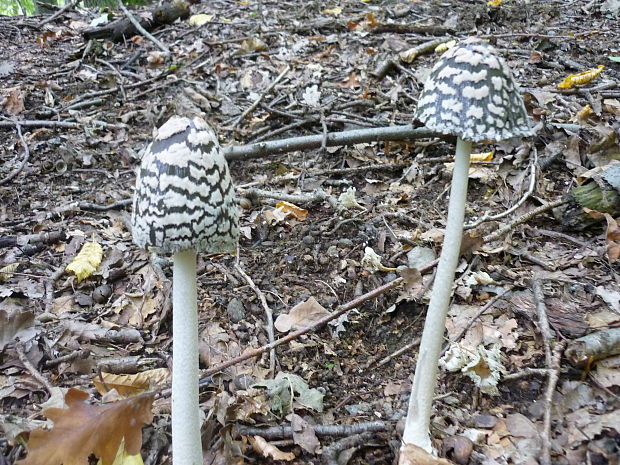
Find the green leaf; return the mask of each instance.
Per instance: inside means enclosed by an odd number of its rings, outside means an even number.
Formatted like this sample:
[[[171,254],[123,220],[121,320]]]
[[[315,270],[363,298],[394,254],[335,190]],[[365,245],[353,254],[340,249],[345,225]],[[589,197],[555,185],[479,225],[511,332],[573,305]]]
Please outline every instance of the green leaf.
[[[300,377],[296,375],[279,372],[274,380],[266,380],[255,384],[251,387],[263,387],[267,389],[267,395],[271,403],[271,410],[278,414],[287,414],[293,411],[295,407],[301,407],[314,410],[318,412],[323,412],[323,394],[316,389],[309,388],[308,384]]]

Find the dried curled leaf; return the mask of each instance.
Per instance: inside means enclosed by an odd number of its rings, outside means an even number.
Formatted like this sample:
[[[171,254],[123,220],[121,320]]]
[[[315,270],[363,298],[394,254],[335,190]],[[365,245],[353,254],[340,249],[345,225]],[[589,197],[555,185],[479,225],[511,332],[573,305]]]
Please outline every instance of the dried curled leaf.
[[[9,280],[13,275],[15,271],[17,271],[19,264],[20,263],[16,262],[5,266],[1,268],[0,269],[0,282],[5,282]]]
[[[84,245],[79,253],[66,268],[66,271],[75,273],[79,282],[88,277],[94,272],[101,263],[103,252],[101,245],[94,241],[93,242],[89,242]]]
[[[158,368],[145,371],[135,374],[116,374],[103,372],[93,378],[93,382],[99,393],[103,395],[112,389],[116,389],[120,396],[125,397],[135,396],[148,390],[156,386],[160,386],[171,381],[170,370],[167,368]]]
[[[310,297],[309,299],[294,306],[288,314],[280,314],[276,319],[274,325],[277,330],[281,332],[287,332],[291,330],[296,330],[307,327],[319,321],[331,313],[321,305],[314,297]]]
[[[189,18],[188,23],[190,26],[197,27],[201,26],[209,22],[213,19],[213,14],[195,14],[197,15],[193,15]]]
[[[154,394],[146,394],[121,401],[99,406],[86,403],[89,395],[77,389],[70,389],[64,398],[68,409],[51,408],[44,411],[44,415],[55,423],[51,430],[38,429],[30,433],[27,458],[18,462],[19,465],[68,465],[87,464],[89,455],[93,454],[100,458],[102,465],[112,465],[124,439],[126,452],[132,456],[139,454],[142,444],[142,426],[151,423],[153,416],[151,410]]]
[[[587,121],[594,113],[593,109],[591,108],[590,104],[587,104],[587,105],[577,112],[575,116],[572,118],[572,122],[573,121],[583,124],[587,123]]]
[[[294,453],[281,451],[280,449],[266,441],[265,439],[260,436],[248,437],[253,449],[258,453],[269,459],[277,460],[282,461],[291,461],[296,458]]]
[[[308,213],[308,210],[301,208],[294,204],[285,201],[281,201],[276,204],[276,208],[281,210],[286,216],[292,216],[299,221],[305,221]]]
[[[582,85],[587,84],[599,76],[604,68],[604,65],[599,65],[597,69],[588,70],[578,74],[572,74],[566,77],[556,88],[563,89],[569,89],[577,85]]]

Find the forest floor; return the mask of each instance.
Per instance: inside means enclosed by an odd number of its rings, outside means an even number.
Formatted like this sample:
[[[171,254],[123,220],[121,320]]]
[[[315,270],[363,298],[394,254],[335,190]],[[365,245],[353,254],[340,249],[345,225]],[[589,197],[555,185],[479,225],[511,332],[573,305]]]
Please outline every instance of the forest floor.
[[[0,464],[24,458],[26,432],[48,424],[42,411],[80,397],[71,387],[89,393],[91,405],[132,405],[132,394],[169,387],[171,361],[171,269],[166,257],[155,259],[133,245],[128,224],[137,165],[153,130],[177,112],[202,111],[225,147],[357,129],[411,124],[417,98],[438,53],[423,53],[407,64],[402,52],[430,41],[444,42],[475,36],[492,42],[513,70],[537,135],[527,140],[475,145],[474,151],[493,155],[472,165],[466,219],[469,224],[444,343],[468,359],[457,371],[440,370],[431,430],[438,453],[459,464],[537,464],[549,457],[554,464],[617,463],[620,452],[620,369],[618,327],[620,320],[617,213],[596,219],[576,207],[570,193],[578,184],[601,182],[595,175],[620,159],[620,54],[619,1],[505,1],[498,6],[471,0],[381,2],[218,1],[192,3],[191,15],[203,13],[204,25],[191,25],[187,18],[151,31],[170,52],[168,56],[141,34],[120,41],[84,39],[84,31],[107,11],[69,10],[42,26],[43,17],[0,18],[0,141],[0,393]],[[370,142],[233,158],[229,164],[242,206],[239,257],[220,255],[199,257],[200,360],[204,374],[202,394],[205,463],[390,464],[396,460],[433,273],[429,265],[441,251],[455,140],[411,138],[401,142]],[[141,412],[154,412],[153,422],[144,428],[142,454],[146,465],[170,463],[170,400],[165,391]],[[35,446],[68,457],[90,452],[68,437],[81,430],[105,445],[114,434],[85,413],[81,416],[51,413],[69,429]],[[311,325],[329,313],[351,307],[350,311],[276,348],[273,360],[267,351],[219,370],[219,364],[269,343],[268,312],[273,312],[276,338]],[[85,244],[93,241],[102,246],[104,260],[82,281],[65,269]],[[565,91],[556,87],[566,76],[594,69],[606,66],[593,81]],[[602,350],[584,355],[578,337],[606,337]],[[403,275],[416,276],[415,269],[427,271],[403,286],[365,295]],[[384,269],[371,268],[363,259],[368,246],[380,256]],[[354,188],[358,207],[344,208],[340,195]],[[131,409],[115,409],[112,425],[131,415]],[[154,6],[132,11],[148,15]]]

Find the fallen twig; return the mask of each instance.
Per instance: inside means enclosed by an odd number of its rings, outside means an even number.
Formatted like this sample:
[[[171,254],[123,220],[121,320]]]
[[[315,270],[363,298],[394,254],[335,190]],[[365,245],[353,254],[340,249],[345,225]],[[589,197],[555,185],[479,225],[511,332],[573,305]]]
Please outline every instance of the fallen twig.
[[[367,432],[347,437],[337,441],[324,449],[323,454],[323,460],[326,465],[339,465],[338,456],[343,450],[363,445],[367,445],[368,442],[374,438],[374,433],[370,432]]]
[[[16,123],[16,129],[24,150],[24,155],[20,163],[16,169],[4,178],[0,180],[0,185],[4,185],[13,179],[21,172],[28,161],[30,157],[30,151],[21,131],[21,127],[20,123]]]
[[[387,426],[384,422],[378,421],[372,422],[364,422],[348,425],[312,425],[311,427],[318,436],[349,436],[366,432],[378,432],[387,430]],[[280,426],[264,428],[241,425],[236,425],[233,430],[234,436],[240,435],[247,436],[258,435],[266,439],[276,439],[289,438],[293,436],[293,428],[290,426]]]
[[[560,363],[565,344],[565,341],[561,341],[554,347],[549,367],[548,380],[544,400],[545,409],[544,410],[542,440],[541,465],[551,465],[551,451],[552,447],[551,442],[551,418],[553,402],[553,397],[559,377],[561,368]]]
[[[291,69],[288,64],[283,71],[279,74],[269,86],[269,87],[262,92],[250,107],[247,108],[235,121],[232,125],[233,128],[237,127],[240,122],[253,111],[259,105],[266,95],[268,95],[273,89],[290,70]]]
[[[270,345],[274,342],[275,338],[274,331],[273,313],[260,289],[256,285],[251,278],[251,277],[246,274],[238,263],[235,263],[234,268],[246,281],[250,287],[256,294],[264,310],[266,317],[266,330]],[[273,376],[275,373],[275,350],[273,347],[270,351],[270,372]]]
[[[26,370],[31,374],[33,378],[41,384],[48,392],[51,397],[53,394],[53,387],[49,381],[34,367],[27,357],[22,343],[18,341],[15,345],[16,352],[20,361]]]
[[[541,465],[551,465],[551,440],[550,436],[553,395],[559,378],[560,368],[560,362],[565,344],[563,341],[557,344],[552,348],[554,337],[549,324],[546,308],[542,281],[540,277],[534,276],[532,279],[533,299],[536,307],[538,318],[538,327],[543,339],[545,354],[546,365],[548,372],[548,379],[547,388],[545,392],[544,403],[543,431],[541,435],[542,442],[541,459]]]
[[[568,202],[568,199],[560,198],[534,209],[522,215],[507,225],[499,229],[485,238],[484,237],[484,242],[492,242],[497,240],[520,225],[528,221],[538,215],[564,204]]]
[[[124,13],[129,20],[140,33],[146,38],[152,42],[163,52],[168,55],[170,54],[170,50],[160,41],[147,31],[144,28],[128,10],[123,3],[122,0],[118,0],[119,7]]]
[[[75,0],[72,2],[68,3],[53,14],[45,19],[39,22],[35,27],[40,28],[44,25],[54,20],[68,10],[76,7],[82,0]]]
[[[531,162],[530,167],[530,181],[528,189],[525,193],[513,206],[501,213],[494,215],[490,215],[486,213],[476,220],[464,226],[464,230],[467,230],[476,227],[486,221],[495,221],[509,215],[515,211],[531,196],[534,191],[536,183],[536,178],[537,158],[536,151],[534,148],[534,158]]]
[[[325,139],[326,147],[338,146],[378,141],[391,141],[440,136],[426,128],[415,128],[411,125],[382,127],[328,133]],[[324,134],[319,134],[258,143],[241,146],[224,147],[224,153],[227,160],[239,160],[263,157],[272,154],[284,153],[299,150],[304,150],[320,148],[324,139]]]

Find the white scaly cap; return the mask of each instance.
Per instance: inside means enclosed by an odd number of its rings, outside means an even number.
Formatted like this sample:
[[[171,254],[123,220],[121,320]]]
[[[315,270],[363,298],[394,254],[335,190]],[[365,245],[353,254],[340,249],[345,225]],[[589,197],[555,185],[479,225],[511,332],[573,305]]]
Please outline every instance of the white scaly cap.
[[[509,68],[494,48],[489,44],[469,39],[462,44],[447,50],[433,68],[420,96],[414,118],[420,120],[430,129],[439,133],[457,136],[464,140],[478,141],[485,140],[493,140],[497,141],[519,136],[532,136],[534,133],[530,127],[526,110],[518,87]]]
[[[132,218],[133,242],[142,248],[154,248],[162,253],[174,253],[185,250],[214,253],[232,252],[236,250],[239,234],[238,210],[234,198],[234,189],[226,161],[221,151],[217,137],[211,127],[202,119],[173,116],[154,133],[154,140],[147,148],[142,160],[136,181]]]

